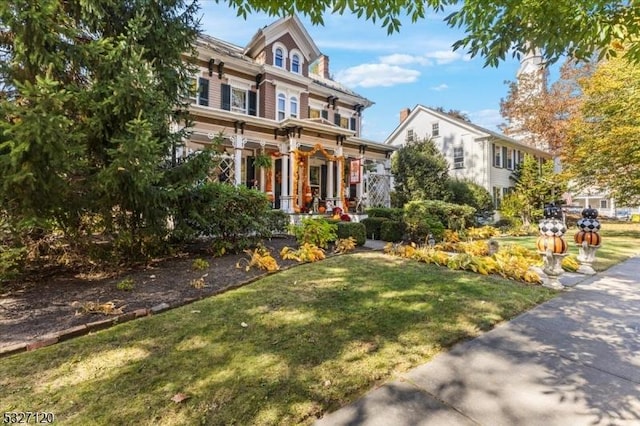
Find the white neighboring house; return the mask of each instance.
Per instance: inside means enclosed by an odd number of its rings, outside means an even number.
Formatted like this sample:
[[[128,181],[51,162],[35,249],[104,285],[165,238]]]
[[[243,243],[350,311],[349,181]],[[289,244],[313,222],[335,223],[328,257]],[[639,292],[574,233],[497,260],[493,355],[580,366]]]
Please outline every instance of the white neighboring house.
[[[518,164],[523,161],[526,152],[540,161],[551,160],[552,156],[547,152],[531,147],[506,136],[424,106],[418,105],[411,109],[403,109],[400,113],[400,125],[386,138],[385,143],[397,147],[422,139],[431,138],[450,165],[449,176],[472,181],[487,189],[492,195],[496,209],[500,206],[501,198],[508,193],[513,186],[513,182],[510,177]]]

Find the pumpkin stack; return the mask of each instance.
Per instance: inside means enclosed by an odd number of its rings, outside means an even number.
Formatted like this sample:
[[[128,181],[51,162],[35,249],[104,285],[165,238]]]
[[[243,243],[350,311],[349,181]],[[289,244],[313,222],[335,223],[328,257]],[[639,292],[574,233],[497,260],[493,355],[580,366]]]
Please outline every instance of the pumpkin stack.
[[[536,241],[536,245],[539,251],[545,253],[549,250],[555,254],[563,254],[567,252],[568,248],[567,244],[563,237],[567,230],[566,226],[562,220],[561,213],[561,209],[553,205],[550,205],[544,209],[544,218],[539,224],[539,229],[540,235]]]
[[[586,208],[581,211],[582,218],[577,221],[577,226],[580,230],[575,234],[574,239],[575,242],[578,246],[582,246],[585,241],[589,247],[599,247],[601,242],[601,238],[599,231],[601,227],[600,223],[597,219],[598,215],[598,210],[591,208]]]

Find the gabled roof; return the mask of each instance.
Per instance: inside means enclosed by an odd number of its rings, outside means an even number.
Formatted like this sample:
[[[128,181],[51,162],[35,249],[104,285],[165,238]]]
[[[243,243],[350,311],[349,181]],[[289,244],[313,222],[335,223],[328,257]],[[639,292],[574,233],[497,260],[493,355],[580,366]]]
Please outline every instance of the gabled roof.
[[[317,46],[297,16],[294,15],[282,18],[258,30],[244,50],[244,54],[253,57],[266,46],[277,40],[285,33],[289,33],[294,40],[297,46],[309,63],[313,62],[319,57],[321,53]]]
[[[502,134],[452,116],[420,104],[417,104],[411,111],[407,118],[401,123],[394,130],[384,141],[385,144],[390,144],[391,140],[395,138],[399,134],[405,131],[411,125],[411,121],[419,114],[424,113],[434,116],[442,120],[451,122],[467,131],[476,135],[476,137],[489,137],[515,145],[521,146],[542,153],[549,154],[545,152],[525,144],[519,141]]]

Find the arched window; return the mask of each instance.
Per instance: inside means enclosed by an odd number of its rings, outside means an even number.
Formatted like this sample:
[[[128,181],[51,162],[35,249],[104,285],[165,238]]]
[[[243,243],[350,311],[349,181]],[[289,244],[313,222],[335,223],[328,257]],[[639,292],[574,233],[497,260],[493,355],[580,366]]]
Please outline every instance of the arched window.
[[[281,121],[285,119],[286,113],[286,97],[283,93],[279,93],[281,94],[278,94],[277,103],[277,116],[279,121]]]
[[[295,118],[299,117],[298,116],[298,101],[296,97],[291,97],[290,102],[290,117]]]
[[[291,72],[298,73],[299,75],[300,71],[300,58],[298,54],[294,54],[291,59]]]
[[[278,47],[277,49],[276,47],[275,54],[274,65],[278,67],[283,68],[284,66],[284,54],[283,49]]]

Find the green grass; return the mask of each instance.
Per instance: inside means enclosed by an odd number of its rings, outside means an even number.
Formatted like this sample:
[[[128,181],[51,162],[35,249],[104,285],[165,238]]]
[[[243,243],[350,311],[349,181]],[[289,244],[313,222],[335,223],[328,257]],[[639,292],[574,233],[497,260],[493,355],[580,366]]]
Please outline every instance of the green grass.
[[[592,266],[597,271],[603,271],[614,265],[640,253],[640,224],[625,222],[604,222],[600,232],[602,239],[601,246],[596,253],[596,261]],[[500,237],[496,239],[502,244],[517,244],[522,245],[532,250],[537,250],[535,242],[538,236],[529,236],[525,237]],[[578,228],[573,227],[566,232],[565,238],[569,246],[569,253],[578,255],[579,250],[573,239]]]
[[[139,424],[207,424],[212,425],[305,424],[356,399],[372,387],[430,359],[437,353],[463,339],[472,337],[554,296],[554,292],[540,286],[528,286],[498,278],[481,276],[373,253],[362,253],[332,258],[274,274],[245,287],[174,310],[32,352],[15,355],[0,361],[0,411],[50,411],[64,424]],[[191,397],[183,403],[175,403],[170,399],[179,391]]]

